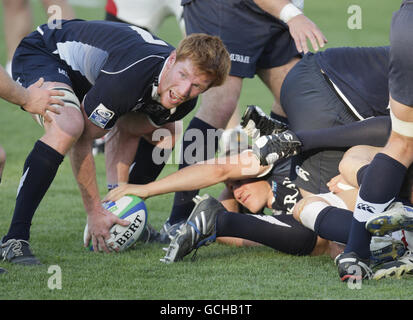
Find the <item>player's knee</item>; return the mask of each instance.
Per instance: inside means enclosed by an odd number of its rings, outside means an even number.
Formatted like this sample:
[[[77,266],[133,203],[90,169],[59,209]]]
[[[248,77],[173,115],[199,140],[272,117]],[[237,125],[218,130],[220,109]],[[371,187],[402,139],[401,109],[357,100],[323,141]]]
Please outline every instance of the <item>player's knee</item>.
[[[68,114],[66,118],[70,118],[70,122],[72,125],[67,127],[75,127],[73,133],[68,133],[71,135],[76,135],[77,131],[83,131],[83,116],[80,107],[80,102],[73,90],[71,88],[64,86],[58,84],[60,83],[49,83],[45,86],[50,90],[55,90],[60,92],[64,95],[60,96],[54,96],[64,102],[64,106],[56,104],[51,105],[60,109],[60,114]],[[41,115],[35,115],[34,118],[40,126],[44,127],[44,117]],[[52,114],[52,118],[56,116]],[[49,114],[51,114],[48,110]],[[75,112],[72,111],[75,110]]]
[[[294,218],[308,228],[314,231],[314,225],[318,215],[322,210],[330,205],[326,200],[321,197],[315,196],[309,196],[311,197],[306,197],[300,200],[295,206],[293,210],[293,214]]]

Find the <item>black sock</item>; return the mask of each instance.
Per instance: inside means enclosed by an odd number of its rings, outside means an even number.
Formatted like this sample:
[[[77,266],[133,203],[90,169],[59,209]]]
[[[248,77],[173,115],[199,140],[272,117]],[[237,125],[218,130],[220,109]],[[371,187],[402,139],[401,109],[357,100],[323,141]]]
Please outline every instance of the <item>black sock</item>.
[[[391,122],[390,117],[383,116],[367,119],[368,120],[354,122],[349,124],[315,130],[296,131],[295,133],[302,143],[302,151],[306,151],[318,148],[330,148],[349,147],[359,145],[384,146],[387,141],[391,131]]]
[[[64,158],[65,157],[55,150],[38,139],[26,160],[23,171],[23,175],[20,181],[16,203],[12,220],[8,233],[3,240],[16,239],[29,240],[31,222],[34,214],[38,206],[43,198],[54,178],[58,169]]]
[[[139,144],[135,157],[133,166],[129,174],[129,183],[136,184],[145,184],[149,183],[153,181],[158,177],[165,165],[168,158],[172,151],[172,149],[161,149],[142,138],[141,137]],[[159,163],[154,161],[154,154],[161,155],[161,158],[166,160]]]
[[[347,242],[351,225],[353,215],[352,211],[331,206],[329,206],[321,210],[319,213],[314,224],[314,229],[317,235],[324,239],[339,242],[344,244]]]
[[[315,246],[317,239],[316,234],[311,230],[305,227],[294,219],[292,215],[283,214],[278,216],[244,214],[224,211],[217,214],[216,231],[217,237],[235,237],[250,240],[268,246],[278,251],[290,254],[299,255],[306,255],[311,253]]]
[[[185,131],[182,145],[181,162],[178,169],[180,169],[197,162],[209,159],[215,156],[215,154],[218,148],[218,137],[211,139],[211,133],[216,134],[217,129],[211,126],[207,123],[198,118],[194,117]],[[194,206],[192,199],[198,194],[199,190],[192,191],[176,192],[175,194],[173,206],[169,219],[169,223],[174,224],[180,221],[185,220],[188,218]],[[203,134],[203,141],[198,141],[196,133],[192,135],[190,129],[194,130],[194,129]],[[213,143],[213,145],[207,145],[209,140],[209,144]]]

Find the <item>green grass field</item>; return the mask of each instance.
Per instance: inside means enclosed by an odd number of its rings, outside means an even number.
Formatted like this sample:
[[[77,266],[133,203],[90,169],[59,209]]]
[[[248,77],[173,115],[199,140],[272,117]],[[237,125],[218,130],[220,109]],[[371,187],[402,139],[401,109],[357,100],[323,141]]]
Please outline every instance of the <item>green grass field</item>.
[[[142,246],[121,254],[96,254],[88,252],[81,246],[86,217],[73,174],[67,157],[61,166],[54,182],[34,217],[31,235],[32,250],[45,265],[38,267],[22,267],[0,262],[1,267],[8,269],[8,273],[0,276],[0,300],[205,300],[285,300],[306,299],[329,300],[410,299],[413,295],[413,277],[364,282],[360,290],[350,288],[339,281],[336,268],[329,257],[297,257],[275,252],[269,248],[236,248],[215,244],[199,250],[195,261],[191,262],[189,257],[182,262],[166,265],[158,261],[163,255],[162,246],[157,244]],[[327,47],[388,45],[389,29],[392,13],[398,8],[400,1],[378,0],[327,1],[323,0],[307,0],[305,12],[323,31],[329,41]],[[25,159],[33,144],[41,136],[42,130],[21,109],[0,100],[0,143],[7,151],[7,162],[0,189],[0,236],[6,233],[11,219],[16,193]],[[243,111],[247,104],[257,104],[269,112],[273,97],[258,79],[246,79],[239,105]],[[173,194],[147,199],[151,224],[159,229],[168,216],[172,205]],[[173,44],[178,44],[180,34],[174,19],[170,18],[163,25],[160,36]],[[350,16],[346,9],[355,4],[362,8],[362,30],[348,29],[347,22]],[[85,19],[102,19],[104,15],[103,6],[99,8],[87,8],[75,6],[77,17]],[[98,180],[102,197],[105,193],[105,180],[104,159],[102,155],[96,157]],[[61,271],[61,289],[51,289],[49,285],[55,275],[53,267],[57,265]],[[38,1],[32,1],[37,24],[44,23],[46,18]],[[5,64],[4,30],[0,29],[0,63]],[[218,195],[222,186],[216,186],[200,192],[207,192],[214,196]],[[177,165],[166,165],[162,175],[176,171]],[[185,125],[191,118],[187,116]]]

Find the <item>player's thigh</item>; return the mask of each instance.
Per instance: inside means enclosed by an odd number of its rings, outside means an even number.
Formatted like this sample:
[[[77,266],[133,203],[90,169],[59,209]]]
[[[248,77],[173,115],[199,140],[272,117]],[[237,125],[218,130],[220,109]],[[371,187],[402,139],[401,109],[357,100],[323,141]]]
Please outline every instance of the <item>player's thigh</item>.
[[[277,100],[279,101],[281,89],[284,80],[292,66],[293,66],[301,59],[297,58],[292,58],[289,62],[284,65],[276,67],[266,68],[268,69],[259,69],[257,72],[260,78],[269,89]]]
[[[280,101],[282,106],[288,117],[291,130],[295,131],[326,128],[344,124],[350,123],[356,120],[347,107],[339,98],[336,93],[327,82],[315,60],[315,56],[310,54],[303,57],[303,59],[294,66],[287,75],[282,85]]]
[[[45,132],[41,140],[55,149],[62,154],[66,154],[73,144],[82,134],[84,127],[84,120],[79,99],[78,99],[70,86],[64,83],[56,82],[45,82],[43,86],[48,89],[56,90],[61,92],[66,95],[59,98],[64,102],[64,106],[59,106],[59,114],[48,112],[48,114],[52,120],[49,122],[42,119],[41,121],[38,115],[33,116],[35,121],[43,125]]]
[[[196,114],[196,116],[216,128],[225,128],[228,122],[237,106],[242,87],[242,78],[231,76],[229,76],[223,85],[209,89],[209,90],[202,94],[201,99],[201,104]]]
[[[230,75],[245,78],[251,78],[255,75],[257,68],[269,68],[282,65],[288,62],[297,52],[294,44],[290,42],[290,34],[287,26],[262,10],[252,1],[228,0],[209,0],[207,1],[193,1],[188,4],[184,5],[184,15],[186,30],[187,34],[198,33],[204,33],[219,36],[224,43],[231,57],[231,66]],[[267,47],[276,41],[272,48]]]

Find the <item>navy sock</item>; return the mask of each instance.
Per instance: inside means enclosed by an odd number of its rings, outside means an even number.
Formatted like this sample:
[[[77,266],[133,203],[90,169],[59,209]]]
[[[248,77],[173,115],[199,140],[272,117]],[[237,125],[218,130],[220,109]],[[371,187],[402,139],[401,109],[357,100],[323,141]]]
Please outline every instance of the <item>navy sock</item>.
[[[355,252],[361,258],[366,259],[370,257],[370,248],[371,234],[365,228],[365,223],[372,214],[379,213],[383,211],[392,202],[399,192],[407,170],[401,163],[383,153],[379,153],[375,157],[366,170],[365,168],[364,176],[361,185],[353,217],[348,240],[347,245],[344,252]]]
[[[368,120],[354,122],[349,124],[315,130],[308,130],[295,132],[303,145],[301,150],[306,151],[318,148],[332,148],[349,147],[359,145],[384,146],[388,139],[391,129],[391,122],[390,117],[383,116],[367,119]]]
[[[30,228],[32,219],[37,208],[51,184],[64,157],[55,150],[38,139],[33,148],[25,161],[22,178],[21,178],[13,216],[8,233],[3,240],[16,239],[29,240],[30,234]]]
[[[134,161],[134,164],[129,174],[129,178],[128,182],[134,184],[146,184],[153,181],[158,177],[165,165],[166,160],[160,163],[154,162],[153,155],[155,153],[160,155],[164,159],[168,159],[173,149],[161,149],[142,138],[141,138]]]
[[[212,129],[215,133],[217,129],[198,118],[194,117],[188,126],[184,134],[184,138],[182,143],[181,164],[179,165],[179,169],[183,168],[196,162],[202,161],[214,157],[218,147],[218,137],[216,136],[213,141],[214,146],[208,146],[208,141],[212,140],[208,138],[208,131]],[[175,192],[173,207],[168,221],[173,224],[188,218],[194,206],[192,199],[198,194],[199,190],[193,190],[195,191]],[[198,141],[196,138],[200,136],[196,134],[191,134],[191,129],[197,129],[199,134],[200,131],[203,136],[203,141]]]
[[[290,254],[299,255],[309,255],[313,250],[317,240],[316,234],[311,230],[305,227],[297,221],[290,215],[283,214],[279,216],[244,214],[224,211],[217,214],[216,227],[216,237],[233,237],[250,240],[270,247],[278,251]]]
[[[366,165],[365,165],[358,170],[356,174],[358,186],[360,186],[363,180],[365,173],[366,173],[369,166],[368,164]]]
[[[321,238],[342,243],[344,244],[347,242],[351,225],[353,215],[352,211],[344,209],[331,206],[329,206],[321,210],[316,219],[314,226],[315,233],[321,237]]]

